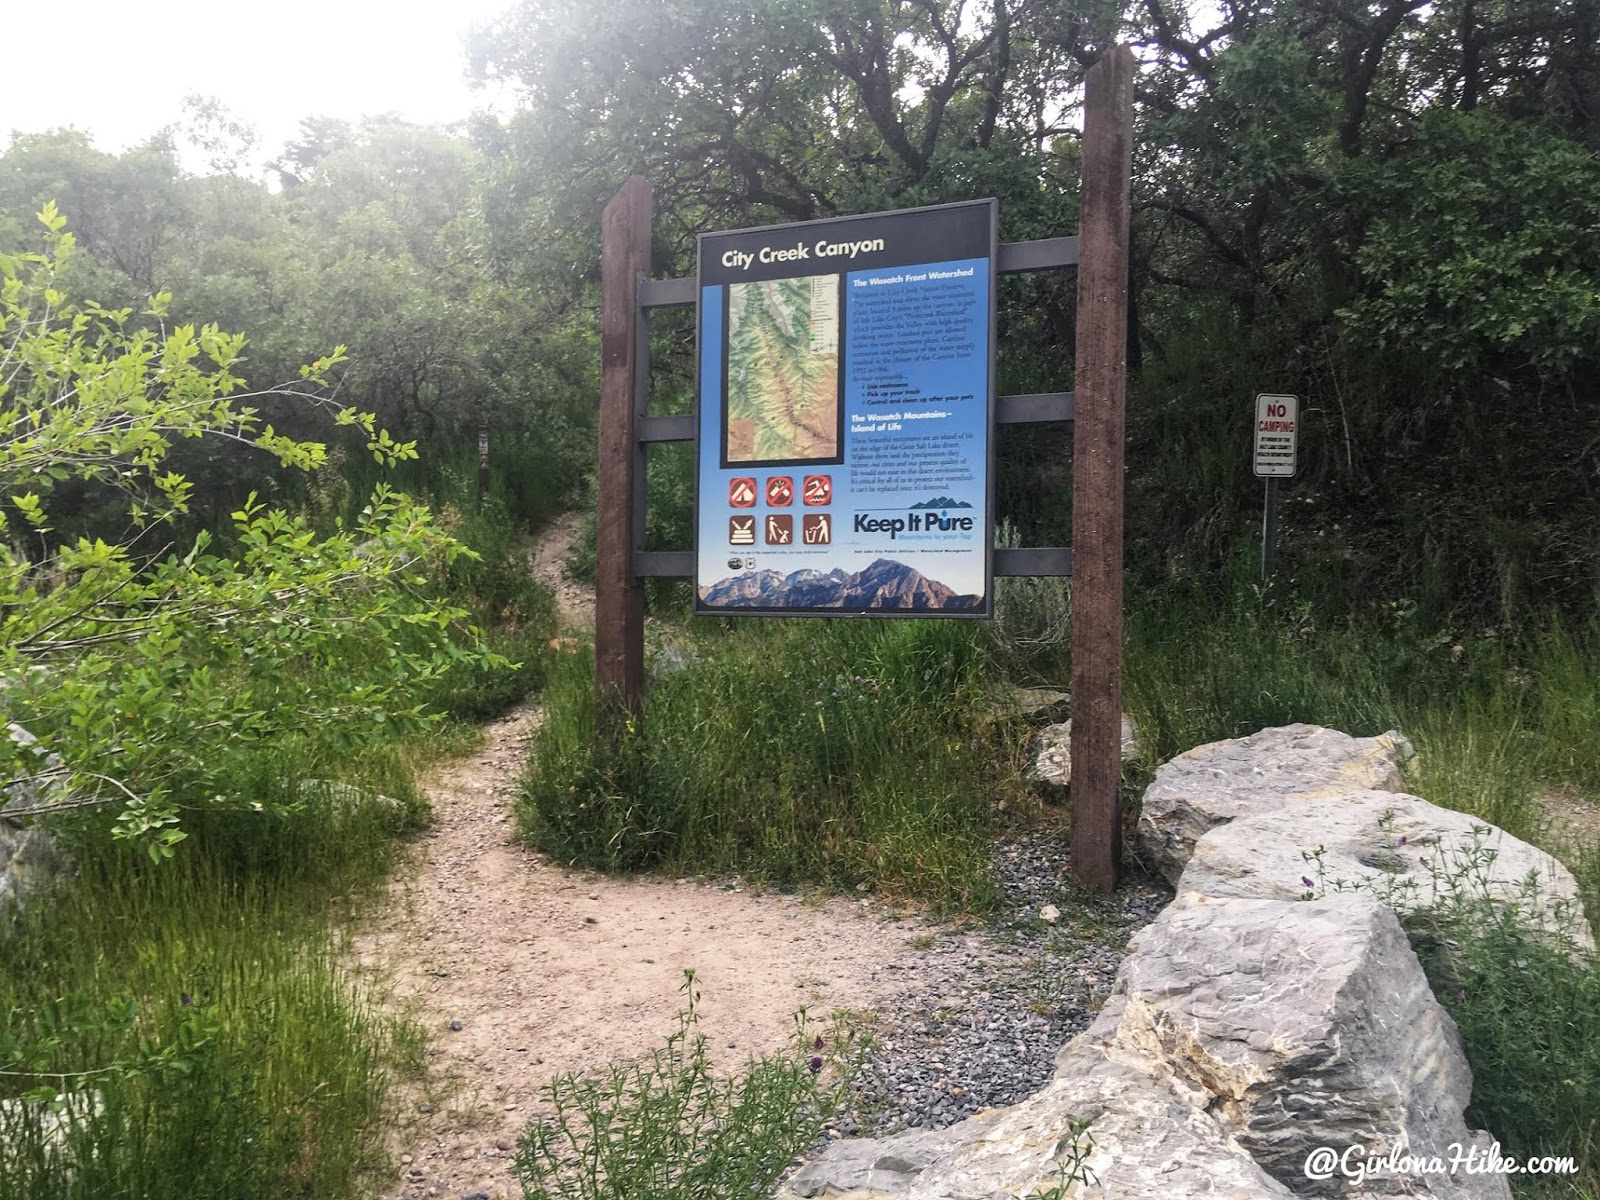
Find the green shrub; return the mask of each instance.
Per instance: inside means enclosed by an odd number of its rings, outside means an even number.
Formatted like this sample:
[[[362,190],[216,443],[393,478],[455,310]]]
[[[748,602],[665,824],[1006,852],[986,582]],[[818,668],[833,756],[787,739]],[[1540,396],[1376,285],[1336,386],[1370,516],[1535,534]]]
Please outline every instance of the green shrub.
[[[1468,1124],[1492,1131],[1509,1157],[1572,1156],[1579,1166],[1579,1176],[1519,1181],[1518,1195],[1600,1195],[1600,966],[1574,953],[1564,937],[1581,937],[1574,914],[1559,912],[1533,887],[1515,904],[1495,899],[1487,886],[1487,848],[1481,844],[1448,863],[1436,864],[1433,877],[1441,902],[1406,915],[1405,923],[1435,992],[1459,1028],[1474,1080]]]
[[[551,591],[532,576],[525,537],[517,532],[507,511],[498,501],[466,513],[448,509],[443,519],[458,540],[478,555],[475,559],[463,555],[454,562],[441,585],[450,598],[468,609],[476,625],[485,631],[484,639],[490,651],[506,660],[501,666],[463,661],[436,680],[427,694],[432,708],[458,720],[479,721],[492,718],[528,696],[543,683],[551,638],[556,630],[556,605]]]
[[[792,1159],[820,1136],[824,1123],[845,1100],[856,1063],[852,1037],[837,1022],[828,1037],[814,1036],[803,1011],[797,1015],[793,1047],[788,1054],[753,1059],[740,1079],[713,1075],[706,1051],[706,1036],[697,1032],[697,995],[690,970],[684,986],[687,999],[677,1031],[643,1064],[613,1067],[598,1079],[569,1075],[557,1078],[547,1089],[554,1117],[531,1125],[520,1143],[515,1166],[527,1200],[700,1200],[705,1197],[763,1200]]]
[[[952,908],[982,906],[993,897],[986,866],[1001,807],[1014,816],[1036,809],[1022,778],[1024,731],[990,708],[985,696],[986,656],[982,633],[969,624],[932,621],[825,622],[765,620],[709,629],[683,653],[684,667],[663,673],[649,687],[643,729],[614,749],[594,744],[592,660],[574,655],[554,670],[545,694],[547,714],[518,809],[521,831],[561,860],[610,869],[658,865],[681,871],[738,872],[781,886],[815,883],[843,888],[866,884]]]

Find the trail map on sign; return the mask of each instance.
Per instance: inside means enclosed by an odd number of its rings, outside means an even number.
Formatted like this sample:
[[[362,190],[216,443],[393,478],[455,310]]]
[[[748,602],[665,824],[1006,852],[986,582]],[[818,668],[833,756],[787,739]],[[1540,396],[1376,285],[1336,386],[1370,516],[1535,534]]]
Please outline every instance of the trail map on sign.
[[[732,284],[728,289],[728,413],[724,459],[730,463],[770,463],[837,459],[839,428],[838,319],[838,274]]]
[[[996,201],[982,200],[700,235],[697,245],[697,357],[696,612],[709,615],[850,614],[985,617],[992,612],[991,428],[994,390]]]

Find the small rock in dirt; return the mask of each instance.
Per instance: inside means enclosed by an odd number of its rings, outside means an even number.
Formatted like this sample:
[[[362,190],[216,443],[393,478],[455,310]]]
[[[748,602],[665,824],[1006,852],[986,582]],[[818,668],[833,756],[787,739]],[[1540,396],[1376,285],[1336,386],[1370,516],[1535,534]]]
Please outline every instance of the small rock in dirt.
[[[424,1113],[431,1113],[433,1110],[432,1105],[426,1101],[418,1103],[417,1107],[418,1111]]]
[[[411,1164],[413,1161],[413,1157],[409,1154],[402,1154],[399,1161],[403,1164]]]
[[[590,916],[586,916],[584,919],[585,923],[590,924],[597,924],[597,918]]]
[[[1060,911],[1055,905],[1046,905],[1041,908],[1039,915],[1041,920],[1048,924],[1053,925],[1059,921],[1060,917]]]
[[[490,1200],[489,1194],[484,1191],[476,1191],[474,1192],[464,1192],[460,1194],[460,1200]]]
[[[463,1022],[458,1019],[451,1019],[449,1026],[450,1029],[457,1032],[462,1031],[464,1027]]]
[[[495,1146],[497,1150],[504,1151],[510,1151],[512,1147],[510,1140],[505,1138],[496,1139]]]
[[[589,893],[587,898],[591,900],[598,900],[599,898],[598,893]]]

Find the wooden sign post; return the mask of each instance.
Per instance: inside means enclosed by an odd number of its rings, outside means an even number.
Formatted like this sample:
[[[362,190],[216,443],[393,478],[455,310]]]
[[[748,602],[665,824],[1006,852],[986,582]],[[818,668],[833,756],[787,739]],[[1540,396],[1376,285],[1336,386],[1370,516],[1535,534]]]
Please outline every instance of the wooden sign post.
[[[1070,866],[1074,878],[1090,889],[1104,892],[1114,889],[1121,852],[1121,708],[1123,528],[1123,495],[1133,59],[1130,47],[1118,45],[1087,73],[1082,159],[1073,479],[1072,693]]]
[[[636,436],[641,397],[648,379],[638,344],[648,336],[637,305],[640,281],[649,271],[653,192],[642,177],[630,177],[602,214],[602,362],[599,437],[595,636],[597,734],[618,741],[628,721],[640,718],[643,669],[643,584],[634,568],[636,522],[633,509],[636,479],[642,493],[644,448]]]
[[[1080,234],[997,245],[994,271],[1003,274],[1078,267],[1077,391],[994,396],[994,424],[1074,422],[1073,547],[991,548],[993,576],[1073,577],[1072,616],[1073,693],[1071,868],[1085,887],[1106,892],[1115,886],[1120,855],[1123,454],[1127,332],[1133,55],[1124,45],[1107,54],[1087,76]],[[602,222],[602,359],[595,622],[597,733],[614,742],[640,719],[643,676],[643,578],[697,576],[693,550],[647,550],[645,542],[645,451],[650,444],[696,442],[696,415],[649,415],[649,313],[655,308],[693,305],[702,295],[700,278],[648,280],[652,192],[643,179],[631,177],[604,210]]]

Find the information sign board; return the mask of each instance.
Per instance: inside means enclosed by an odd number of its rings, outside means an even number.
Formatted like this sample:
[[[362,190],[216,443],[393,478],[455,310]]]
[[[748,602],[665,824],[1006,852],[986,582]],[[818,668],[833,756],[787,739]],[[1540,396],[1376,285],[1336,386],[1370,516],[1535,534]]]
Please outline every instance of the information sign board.
[[[996,201],[982,201],[706,235],[699,238],[696,568],[696,611],[722,615],[846,614],[987,616],[993,613],[991,443],[994,392]]]
[[[1256,397],[1254,445],[1254,474],[1258,477],[1292,477],[1296,471],[1298,401],[1296,396],[1263,394]]]

